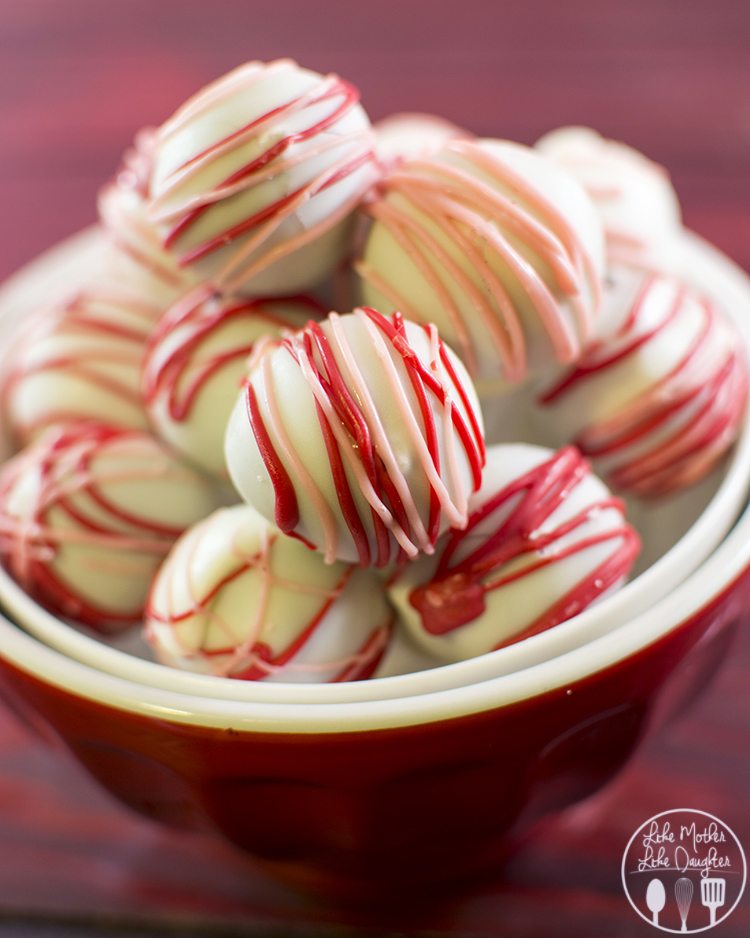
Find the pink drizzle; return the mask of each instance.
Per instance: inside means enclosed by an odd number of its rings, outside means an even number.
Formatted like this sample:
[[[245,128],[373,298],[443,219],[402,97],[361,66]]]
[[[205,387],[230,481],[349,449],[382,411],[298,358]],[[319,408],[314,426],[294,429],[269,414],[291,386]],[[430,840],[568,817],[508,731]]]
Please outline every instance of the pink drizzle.
[[[153,128],[144,128],[137,134],[133,146],[127,150],[123,156],[122,163],[113,180],[100,191],[98,199],[99,214],[115,246],[135,264],[145,270],[164,286],[176,290],[187,289],[188,284],[185,277],[175,266],[173,259],[165,252],[153,227],[146,218],[145,210],[157,131]],[[139,202],[136,210],[126,201],[129,193]]]
[[[387,227],[431,288],[447,316],[457,340],[457,348],[473,377],[478,375],[478,349],[448,282],[465,298],[486,329],[504,376],[511,381],[521,381],[527,373],[527,350],[523,324],[507,288],[485,257],[489,251],[509,272],[532,303],[560,362],[572,362],[592,335],[599,298],[599,283],[593,264],[573,228],[550,201],[502,161],[471,140],[453,140],[443,150],[458,155],[478,173],[492,178],[490,185],[471,172],[434,159],[415,160],[389,173],[381,183],[381,196],[368,205],[369,214]],[[356,265],[359,274],[412,320],[424,320],[426,311],[415,308],[398,292],[397,280],[361,261]],[[555,290],[566,298],[574,315],[571,323],[556,294],[514,244],[519,241],[530,248],[552,274]],[[460,261],[445,249],[431,229],[445,236],[460,254]],[[592,293],[592,301],[585,301],[586,284]],[[517,197],[503,194],[509,188]]]
[[[115,631],[140,620],[142,607],[118,614],[104,604],[100,606],[81,596],[69,581],[55,571],[58,554],[67,545],[93,549],[89,559],[82,556],[82,565],[91,564],[91,577],[96,575],[97,551],[108,551],[108,561],[115,562],[110,552],[151,557],[155,566],[184,528],[167,526],[127,510],[107,496],[107,485],[173,475],[177,485],[189,471],[173,462],[147,434],[93,423],[77,423],[52,431],[4,465],[0,477],[0,556],[8,570],[30,596],[53,611],[104,632]],[[36,478],[34,506],[21,518],[9,510],[9,500],[27,474]],[[132,470],[104,471],[95,465],[98,460],[106,461],[108,448],[115,447],[121,460],[123,442],[133,441],[136,463]],[[76,524],[65,528],[51,513],[61,513]],[[147,469],[144,441],[152,452],[152,465]]]
[[[331,313],[328,333],[317,322],[279,341],[302,371],[312,391],[340,511],[363,566],[384,566],[392,557],[392,536],[405,553],[413,557],[418,550],[432,552],[444,513],[456,526],[465,523],[466,509],[442,482],[436,413],[445,414],[444,424],[450,437],[446,449],[461,449],[472,472],[474,488],[479,487],[485,456],[484,443],[478,419],[433,326],[424,327],[437,352],[436,360],[426,366],[409,344],[401,313],[394,313],[390,319],[370,308],[355,311],[370,331],[375,355],[379,343],[395,352],[417,401],[416,415],[397,378],[391,380],[397,407],[402,415],[429,486],[426,527],[422,523],[425,507],[420,509],[399,466],[356,365],[355,353],[347,344],[336,315]],[[277,423],[270,431],[261,415],[253,385],[249,379],[245,385],[249,422],[276,495],[276,523],[284,533],[291,533],[299,521],[297,490],[271,437],[283,430]],[[314,483],[300,471],[294,477],[317,505],[327,533],[323,549],[329,562],[336,556],[335,524]],[[352,487],[352,476],[371,510],[362,516]],[[277,390],[267,380],[264,385],[265,398],[272,403]],[[392,361],[383,354],[384,373],[395,367]],[[453,402],[452,395],[458,396],[467,417]],[[285,445],[287,452],[293,447],[288,439]]]
[[[654,176],[665,186],[671,186],[670,176],[665,167],[640,153],[623,149],[618,145],[602,139],[597,141],[598,153],[566,152],[552,156],[553,160],[569,171],[575,176],[595,203],[601,205],[604,209],[625,199],[626,195],[624,187],[616,181],[595,183],[589,180],[589,174],[607,164],[609,171],[615,173],[622,170],[617,163],[624,165],[629,163],[635,171]],[[644,224],[644,235],[640,236],[635,232],[613,228],[611,224],[605,226],[608,259],[613,262],[631,262],[639,260],[647,250],[649,243],[646,237],[647,229]]]
[[[25,381],[46,373],[55,373],[77,379],[90,387],[93,395],[102,390],[120,400],[123,406],[123,413],[113,410],[110,421],[113,426],[138,427],[146,425],[138,386],[107,371],[107,366],[125,366],[137,374],[149,332],[159,313],[158,308],[143,300],[115,292],[100,290],[96,293],[82,292],[62,306],[42,311],[36,318],[12,359],[12,364],[0,392],[7,421],[21,441],[27,441],[41,429],[62,422],[90,418],[85,409],[69,410],[51,398],[47,407],[34,421],[22,422],[13,415],[13,396],[20,392]],[[50,347],[58,339],[63,343],[74,344],[75,352],[56,352]],[[42,342],[50,345],[48,353],[41,357],[36,350]]]
[[[734,440],[745,410],[748,390],[747,365],[730,323],[705,297],[699,299],[702,318],[701,327],[684,355],[671,369],[613,415],[584,428],[573,442],[591,459],[606,460],[606,473],[613,486],[645,496],[660,496],[697,481],[714,466]],[[650,295],[665,278],[656,274],[648,276],[621,329],[611,340],[595,342],[581,360],[541,397],[540,404],[553,406],[570,390],[588,382],[607,377],[607,370],[635,356],[651,341],[678,324],[689,291],[675,283],[674,301],[654,328],[645,329],[642,316]],[[716,336],[721,328],[725,333],[722,354],[716,354]],[[590,392],[596,394],[595,382]]]
[[[173,223],[163,242],[165,247],[176,252],[183,268],[246,236],[251,236],[236,246],[233,256],[215,278],[218,284],[231,292],[276,261],[316,239],[349,214],[380,174],[374,151],[374,135],[370,130],[345,137],[325,135],[359,103],[359,90],[336,75],[328,75],[317,87],[271,110],[188,159],[172,173],[163,192],[152,200],[152,215],[158,220]],[[217,204],[280,175],[300,162],[314,159],[330,151],[329,164],[311,181],[230,227],[221,229],[195,246],[181,251],[178,244],[200,218]],[[200,92],[158,131],[160,142],[180,132],[195,119],[241,92],[250,94],[256,82],[272,72],[296,66],[286,59],[267,64],[249,63]],[[355,195],[346,200],[323,221],[293,236],[258,257],[252,257],[303,204],[367,166]],[[261,140],[265,136],[274,143],[200,196],[186,198],[173,210],[162,206],[184,184],[188,184],[206,168],[253,140]],[[332,105],[326,116],[313,120],[304,129],[273,139],[289,117],[319,108],[322,103]],[[293,148],[305,143],[301,154]]]
[[[190,588],[191,600],[188,608],[160,610],[153,590],[147,604],[146,618],[149,622],[145,635],[159,654],[159,642],[154,629],[154,623],[169,627],[183,656],[206,661],[212,674],[243,680],[261,680],[284,671],[301,671],[313,677],[316,672],[334,671],[328,682],[354,681],[371,677],[381,660],[390,640],[393,628],[392,614],[374,627],[357,650],[338,659],[318,662],[295,662],[320,629],[325,629],[327,616],[347,585],[354,568],[346,568],[333,588],[328,590],[280,577],[272,572],[271,554],[278,535],[268,534],[259,553],[249,556],[234,543],[230,546],[236,562],[230,572],[203,594],[199,594],[195,586]],[[268,607],[273,589],[288,590],[298,594],[320,596],[320,603],[316,611],[287,645],[275,653],[262,636],[268,625]],[[261,600],[256,607],[248,610],[248,635],[239,645],[231,624],[221,619],[215,601],[228,584],[244,576],[252,570],[262,576]],[[204,620],[203,636],[215,630],[226,635],[226,644],[209,650],[191,645],[180,639],[180,625],[197,616]],[[188,570],[192,569],[191,561],[199,542],[197,537],[188,558]],[[167,566],[161,576],[170,574]]]
[[[311,298],[302,296],[259,299],[224,298],[209,284],[192,292],[168,310],[151,334],[144,360],[142,391],[146,405],[152,407],[158,399],[165,399],[167,412],[173,422],[183,422],[189,419],[192,410],[207,382],[225,367],[250,356],[256,343],[250,341],[210,355],[202,351],[202,346],[225,325],[238,320],[250,324],[263,322],[271,333],[297,325],[300,320],[288,315],[288,304],[293,303],[299,307],[306,307],[311,317],[320,317],[324,312],[323,308]],[[175,343],[169,355],[162,359],[159,353],[161,345],[179,331],[180,341]],[[191,376],[197,358],[201,364]]]
[[[577,515],[547,530],[542,529],[554,513],[589,473],[588,465],[574,448],[566,447],[486,500],[473,511],[464,530],[450,532],[436,570],[430,582],[412,591],[408,600],[420,614],[423,628],[431,635],[444,635],[473,621],[485,612],[487,594],[600,544],[612,542],[612,550],[601,563],[523,630],[495,647],[515,642],[553,627],[581,612],[597,598],[626,577],[639,551],[640,541],[634,529],[625,522],[606,531],[587,535],[586,527],[596,514],[607,509],[623,510],[622,503],[613,497],[593,502]],[[497,511],[502,520],[488,532],[476,533]],[[504,572],[509,564],[527,556],[528,562],[513,572]],[[559,548],[557,543],[577,533],[576,539]],[[504,510],[509,504],[513,506],[507,514]]]

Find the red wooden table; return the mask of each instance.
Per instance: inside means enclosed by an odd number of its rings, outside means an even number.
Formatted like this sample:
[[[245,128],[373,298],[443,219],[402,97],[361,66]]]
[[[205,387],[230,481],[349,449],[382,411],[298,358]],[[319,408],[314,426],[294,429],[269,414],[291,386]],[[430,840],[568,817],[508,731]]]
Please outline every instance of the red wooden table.
[[[564,123],[589,123],[644,150],[671,169],[689,225],[750,269],[750,7],[745,0],[714,0],[713,4],[642,0],[617,5],[589,0],[518,5],[474,0],[446,3],[381,0],[367,9],[363,3],[206,0],[110,2],[99,0],[3,0],[0,4],[0,276],[94,218],[94,194],[139,125],[160,121],[199,84],[246,59],[290,55],[319,70],[334,70],[356,82],[374,119],[396,110],[432,110],[481,133],[531,142],[545,130]],[[415,910],[344,911],[298,896],[262,877],[249,860],[216,841],[162,831],[116,806],[59,753],[42,749],[10,717],[0,713],[0,936],[300,934],[510,935],[591,938],[658,934],[634,915],[620,887],[619,863],[627,840],[640,822],[664,809],[691,806],[724,818],[750,850],[750,636],[743,635],[713,688],[694,709],[652,741],[599,798],[540,829],[518,846],[503,873],[466,899]],[[716,934],[736,938],[750,934],[750,896]]]

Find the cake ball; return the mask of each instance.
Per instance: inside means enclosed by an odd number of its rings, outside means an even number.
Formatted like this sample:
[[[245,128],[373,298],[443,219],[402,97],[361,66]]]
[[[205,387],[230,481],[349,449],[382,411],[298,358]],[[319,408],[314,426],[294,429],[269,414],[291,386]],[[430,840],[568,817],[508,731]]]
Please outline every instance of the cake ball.
[[[208,285],[196,289],[168,310],[151,335],[143,365],[143,396],[152,425],[161,439],[202,468],[222,476],[226,475],[223,441],[227,422],[246,371],[246,362],[256,340],[263,335],[278,335],[283,328],[300,329],[310,318],[320,318],[323,309],[314,302],[303,297],[294,298],[248,299],[223,297]]]
[[[184,268],[193,269],[202,280],[211,280],[227,291],[276,296],[306,290],[329,275],[346,251],[352,212],[379,175],[372,131],[355,87],[334,75],[323,76],[286,59],[268,63],[248,62],[211,84],[183,105],[157,132],[150,186],[150,216],[157,225],[164,245]]]
[[[277,340],[260,340],[228,424],[225,450],[229,474],[242,497],[287,534],[296,536],[323,552],[326,561],[339,560],[382,567],[400,557],[431,551],[442,529],[466,523],[468,496],[480,484],[484,453],[481,417],[472,384],[458,358],[443,343],[434,327],[409,323],[398,312],[389,317],[364,307],[344,316],[332,312],[326,320]]]
[[[6,568],[30,596],[57,614],[107,634],[139,622],[152,577],[175,539],[190,525],[218,507],[220,499],[208,478],[179,462],[156,440],[144,432],[119,430],[102,424],[79,423],[51,429],[0,469],[0,556]]]
[[[578,614],[624,582],[640,549],[639,536],[625,520],[622,505],[590,471],[579,452],[570,446],[555,453],[542,447],[514,444],[489,447],[482,488],[472,497],[467,527],[446,534],[433,557],[424,557],[406,566],[391,584],[389,595],[407,629],[424,648],[445,661],[456,661],[479,655],[550,629]]]
[[[365,679],[374,673],[390,640],[393,616],[376,573],[340,563],[326,565],[319,555],[280,533],[247,504],[219,510],[180,537],[157,575],[147,603],[145,635],[159,661],[181,669],[247,680],[324,683]]]
[[[622,266],[613,269],[605,303],[608,334],[593,344],[579,362],[546,384],[540,396],[542,426],[551,440],[574,442],[614,488],[643,496],[660,496],[698,481],[716,464],[736,438],[746,405],[748,379],[742,341],[724,312],[706,298],[672,276]]]
[[[396,620],[391,640],[382,658],[372,676],[375,679],[385,678],[417,673],[439,667],[446,662],[430,654],[420,645],[415,642],[408,630]]]
[[[376,153],[382,165],[389,169],[405,161],[429,157],[441,149],[444,144],[453,139],[464,139],[473,137],[471,133],[438,116],[421,113],[396,113],[374,124]]]
[[[161,309],[139,296],[109,286],[93,285],[66,301],[42,310],[24,322],[11,353],[0,391],[4,420],[18,442],[24,445],[49,426],[65,421],[87,419],[104,420],[114,427],[141,429],[147,428],[147,419],[140,395],[140,368],[147,337]]]
[[[513,143],[489,140],[452,140],[431,158],[408,162],[387,173],[368,209],[374,220],[358,269],[365,303],[384,310],[399,309],[410,320],[435,323],[445,341],[461,356],[481,393],[521,382],[531,373],[557,362],[573,362],[594,334],[603,266],[603,238],[601,224],[590,199],[574,179],[532,149]]]
[[[147,200],[156,133],[153,128],[145,128],[137,135],[134,145],[124,154],[121,166],[115,176],[100,192],[98,198],[99,217],[110,238],[112,247],[107,258],[104,272],[112,282],[140,295],[159,306],[162,311],[187,292],[198,282],[193,270],[180,268],[175,257],[162,246],[161,238],[147,212]]]
[[[613,259],[645,259],[654,254],[661,256],[681,226],[680,206],[666,169],[625,144],[605,138],[595,131],[585,127],[564,127],[547,134],[537,142],[536,148],[566,170],[580,182],[591,197],[599,212],[604,226],[608,252]]]

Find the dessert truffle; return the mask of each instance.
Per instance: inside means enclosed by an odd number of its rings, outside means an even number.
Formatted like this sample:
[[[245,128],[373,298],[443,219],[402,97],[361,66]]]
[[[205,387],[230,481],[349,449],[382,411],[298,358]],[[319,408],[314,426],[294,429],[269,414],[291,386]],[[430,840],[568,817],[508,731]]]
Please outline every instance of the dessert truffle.
[[[261,339],[227,429],[226,456],[229,473],[241,495],[287,534],[295,535],[322,551],[328,563],[335,559],[383,567],[402,553],[413,558],[419,551],[430,552],[445,527],[465,524],[469,494],[480,484],[484,453],[481,418],[473,386],[458,358],[441,341],[435,327],[407,323],[398,312],[389,317],[364,307],[344,316],[334,314],[278,341]]]
[[[177,668],[241,679],[295,682],[339,682],[371,677],[389,643],[393,616],[376,573],[340,563],[326,565],[320,556],[272,527],[251,506],[244,505],[220,510],[189,530],[176,544],[156,576],[146,609],[146,636],[159,660]]]
[[[150,186],[150,217],[156,223],[165,247],[176,257],[181,267],[194,269],[202,280],[210,280],[227,291],[267,295],[288,294],[308,289],[326,277],[346,252],[352,212],[379,175],[372,130],[355,88],[335,75],[322,76],[287,59],[267,63],[248,62],[211,84],[185,103],[157,132]]]
[[[436,323],[442,337],[462,358],[481,393],[493,387],[522,382],[528,374],[556,362],[573,362],[594,334],[603,266],[603,238],[601,224],[590,199],[572,177],[530,148],[508,142],[488,140],[452,140],[431,158],[408,162],[387,173],[367,209],[374,221],[358,268],[365,302],[385,311],[397,308],[410,320]]]
[[[226,475],[223,441],[227,422],[246,371],[246,362],[257,339],[264,335],[278,335],[283,328],[300,329],[310,318],[320,318],[322,308],[306,298],[249,299],[221,297],[210,286],[198,288],[171,307],[160,320],[150,338],[143,364],[143,395],[153,427],[161,439],[202,468],[222,476]]]
[[[662,495],[697,481],[714,466],[736,437],[746,405],[748,376],[742,343],[728,317],[715,304],[674,277],[625,266],[613,267],[605,303],[606,336],[594,343],[578,363],[546,384],[540,395],[542,427],[551,441],[575,443],[614,488],[645,496]]]
[[[104,272],[111,281],[147,299],[163,311],[198,282],[195,273],[179,266],[175,257],[162,246],[161,238],[147,212],[148,188],[152,165],[156,131],[145,127],[137,136],[133,146],[124,153],[122,163],[115,176],[100,192],[98,198],[98,211],[101,222],[108,234],[112,247],[107,258]]]
[[[581,127],[565,127],[548,133],[537,142],[536,148],[575,177],[587,191],[600,214],[604,227],[608,253],[613,260],[647,260],[654,254],[663,257],[670,241],[681,228],[680,206],[666,169],[630,146],[605,138],[593,130]]]
[[[68,300],[40,311],[31,320],[25,320],[9,360],[0,390],[3,418],[17,441],[24,445],[45,428],[64,421],[85,419],[104,420],[115,427],[146,429],[147,419],[140,395],[140,370],[144,347],[151,328],[158,318],[160,309],[139,296],[107,286],[93,285]]]
[[[465,139],[473,137],[471,133],[438,116],[422,113],[396,113],[374,124],[376,153],[383,167],[390,169],[405,161],[429,157],[441,149],[444,144],[453,139]]]
[[[114,632],[140,621],[152,576],[172,544],[185,528],[215,509],[221,503],[209,479],[177,461],[161,444],[144,432],[119,430],[100,424],[82,423],[52,428],[0,469],[0,559],[27,593],[55,613],[103,632]]]
[[[639,537],[624,518],[622,505],[592,473],[579,453],[572,446],[555,453],[544,448],[517,444],[489,447],[482,488],[472,497],[467,528],[445,534],[434,555],[405,566],[388,591],[406,627],[424,648],[445,660],[460,660],[481,654],[549,629],[576,615],[623,583],[639,551]]]

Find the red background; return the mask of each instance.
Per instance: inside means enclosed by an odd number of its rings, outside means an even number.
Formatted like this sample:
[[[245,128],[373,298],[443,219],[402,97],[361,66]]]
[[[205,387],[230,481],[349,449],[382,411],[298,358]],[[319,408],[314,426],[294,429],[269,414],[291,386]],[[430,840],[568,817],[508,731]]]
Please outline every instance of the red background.
[[[518,4],[464,0],[460,2],[261,0],[3,0],[0,7],[0,277],[41,250],[93,220],[95,195],[139,125],[161,122],[192,90],[244,60],[288,55],[317,70],[338,72],[356,83],[374,120],[396,110],[431,110],[481,133],[530,142],[555,125],[583,122],[633,144],[669,168],[682,200],[686,222],[748,269],[750,265],[750,4],[745,0],[632,0],[628,4],[579,0]],[[411,935],[636,936],[657,934],[627,906],[619,881],[619,859],[631,833],[646,818],[668,808],[691,806],[721,816],[750,848],[750,694],[750,639],[741,635],[721,676],[698,707],[648,745],[616,783],[598,799],[539,831],[519,847],[504,874],[469,899],[409,916],[384,909],[379,919],[302,899],[260,877],[246,859],[219,843],[163,832],[117,808],[59,754],[40,749],[10,718],[0,713],[0,935],[161,934],[176,927],[179,934],[294,934],[401,932]],[[750,933],[750,897],[717,933],[728,938]]]

